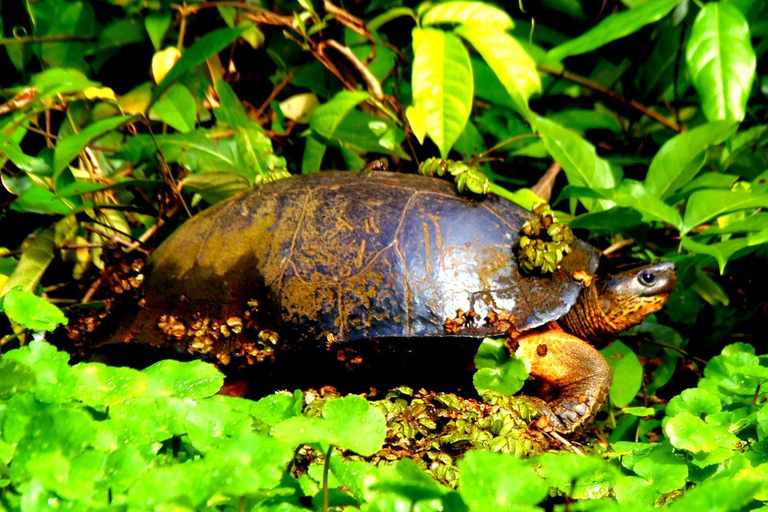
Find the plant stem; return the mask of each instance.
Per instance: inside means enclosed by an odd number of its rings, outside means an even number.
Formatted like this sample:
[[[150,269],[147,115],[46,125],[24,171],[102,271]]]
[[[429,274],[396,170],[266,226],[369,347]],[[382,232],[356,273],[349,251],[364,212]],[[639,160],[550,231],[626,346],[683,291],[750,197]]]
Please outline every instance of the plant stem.
[[[88,41],[94,41],[98,40],[98,37],[89,35],[77,35],[55,34],[57,35],[32,36],[13,38],[0,38],[0,46],[20,45],[50,42],[65,42]]]
[[[684,128],[673,123],[660,114],[652,110],[648,107],[636,101],[627,98],[616,92],[586,78],[565,71],[561,71],[547,66],[539,66],[540,70],[553,75],[561,77],[588,88],[606,95],[611,98],[639,111],[663,125],[677,132],[683,132]]]
[[[323,471],[323,480],[322,484],[323,488],[323,505],[322,512],[328,512],[329,508],[329,498],[328,477],[330,466],[330,461],[331,457],[334,447],[333,445],[329,445],[326,456]]]

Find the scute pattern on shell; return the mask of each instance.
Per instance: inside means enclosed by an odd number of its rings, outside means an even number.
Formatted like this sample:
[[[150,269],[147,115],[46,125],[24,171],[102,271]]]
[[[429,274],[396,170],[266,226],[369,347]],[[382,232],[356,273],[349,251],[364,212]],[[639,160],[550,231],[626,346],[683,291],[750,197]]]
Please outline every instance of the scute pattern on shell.
[[[158,323],[161,314],[183,319],[242,317],[248,302],[256,298],[260,304],[255,330],[275,329],[283,340],[320,345],[331,337],[337,342],[378,337],[429,337],[446,336],[479,337],[504,333],[495,325],[483,320],[492,312],[505,312],[515,319],[514,329],[525,331],[558,319],[574,305],[584,285],[572,277],[579,270],[594,275],[599,257],[596,248],[576,239],[573,250],[551,276],[520,276],[513,249],[523,223],[533,214],[506,200],[494,196],[474,199],[457,194],[452,183],[429,177],[382,172],[325,172],[271,182],[213,207],[183,224],[148,260],[144,292],[145,306],[122,336],[160,345],[164,343]],[[459,312],[474,312],[475,321],[464,323],[458,332],[446,332],[445,323]],[[219,350],[226,350],[246,334],[231,334]]]

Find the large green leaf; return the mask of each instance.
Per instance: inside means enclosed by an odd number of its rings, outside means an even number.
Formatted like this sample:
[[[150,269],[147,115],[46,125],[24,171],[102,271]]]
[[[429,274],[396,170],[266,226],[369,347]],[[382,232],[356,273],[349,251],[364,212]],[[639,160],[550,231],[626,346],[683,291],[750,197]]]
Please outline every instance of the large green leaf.
[[[528,99],[535,93],[541,91],[541,82],[533,60],[524,49],[511,35],[496,27],[460,26],[456,28],[456,33],[468,41],[480,54],[499,79],[523,116],[529,117]]]
[[[601,354],[605,357],[611,367],[614,377],[610,392],[611,403],[617,407],[623,407],[629,404],[634,398],[641,388],[643,376],[643,369],[634,352],[628,347],[620,341],[616,341],[607,347],[601,350]]]
[[[578,134],[542,117],[535,117],[531,123],[533,128],[540,133],[545,147],[554,160],[560,164],[565,172],[570,185],[595,189],[610,189],[616,185],[616,181],[607,161],[597,155],[595,147]],[[583,200],[585,206],[590,210],[594,209],[595,201]],[[605,201],[602,206],[608,208],[613,205]]]
[[[677,135],[666,141],[655,155],[649,167],[645,182],[646,189],[651,193],[661,198],[666,198],[673,192],[688,183],[699,171],[705,163],[705,151],[709,146],[722,143],[729,135],[733,128],[732,122],[720,122],[708,123]]]
[[[700,95],[705,116],[711,121],[722,120],[739,122],[744,119],[746,104],[755,75],[756,57],[750,41],[749,27],[747,21],[738,9],[729,3],[713,2],[706,4],[698,15],[693,25],[686,53],[687,66],[695,87]]]
[[[503,30],[508,30],[514,27],[513,21],[506,12],[492,5],[474,1],[449,1],[432,5],[422,18],[422,25],[426,26],[431,25],[449,23],[463,24],[483,28],[495,28]]]
[[[95,29],[94,11],[91,3],[77,1],[68,4],[58,14],[56,19],[49,29],[48,34],[56,36],[72,35],[83,36],[93,34]],[[41,45],[42,58],[49,68],[74,68],[84,71],[88,71],[88,66],[84,60],[88,47],[86,43],[75,41],[65,41],[61,42],[46,42]]]
[[[745,237],[733,238],[720,242],[707,244],[695,241],[685,236],[682,240],[682,246],[689,251],[695,253],[708,255],[713,257],[717,262],[721,274],[723,274],[727,264],[738,252],[738,256],[742,256],[749,251],[739,252],[741,251],[767,242],[764,237],[768,234],[768,229]]]
[[[14,288],[7,292],[0,301],[0,309],[14,322],[26,328],[37,331],[42,330],[51,331],[61,324],[67,324],[67,318],[58,307],[30,292],[18,288]]]
[[[570,56],[584,54],[600,47],[610,42],[631,34],[648,24],[655,22],[667,15],[682,0],[649,0],[638,7],[609,16],[604,19],[597,25],[587,32],[576,38],[572,39],[555,47],[546,54],[545,61],[556,62]]]
[[[194,129],[196,120],[197,108],[194,98],[190,92],[184,85],[178,84],[174,84],[167,91],[151,108],[150,113],[155,115],[162,121],[182,133],[189,133]]]
[[[80,133],[62,139],[56,146],[54,150],[53,164],[54,182],[57,183],[58,178],[68,165],[85,147],[98,138],[130,121],[134,117],[129,115],[122,115],[99,120],[83,129]]]
[[[441,155],[444,159],[463,131],[469,118],[473,93],[472,69],[468,52],[459,39],[453,34],[430,28],[414,28],[413,35],[414,61],[413,65],[412,82],[414,104],[423,112],[426,132],[439,148]]]
[[[210,32],[206,34],[184,51],[181,57],[165,76],[153,92],[152,97],[152,103],[156,102],[181,76],[192,69],[205,63],[206,59],[222,50],[234,42],[241,34],[242,30],[238,28],[222,28]]]
[[[742,191],[719,190],[702,190],[693,193],[688,201],[681,231],[685,234],[695,227],[718,216],[734,211],[758,208],[768,208],[768,194],[761,194]]]

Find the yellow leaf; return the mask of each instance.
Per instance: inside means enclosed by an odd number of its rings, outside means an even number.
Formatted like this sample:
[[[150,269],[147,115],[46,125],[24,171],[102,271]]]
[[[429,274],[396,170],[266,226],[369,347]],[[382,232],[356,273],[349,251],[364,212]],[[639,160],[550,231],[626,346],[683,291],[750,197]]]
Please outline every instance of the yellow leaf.
[[[280,103],[280,108],[284,116],[289,119],[297,122],[301,120],[312,110],[319,105],[318,97],[313,93],[301,93],[293,96]]]
[[[170,70],[180,58],[181,54],[177,48],[173,47],[169,47],[155,53],[152,59],[152,74],[156,84],[160,83]]]
[[[115,92],[111,88],[107,87],[89,87],[84,90],[83,94],[86,98],[91,100],[96,99],[103,99],[114,100],[116,99]]]

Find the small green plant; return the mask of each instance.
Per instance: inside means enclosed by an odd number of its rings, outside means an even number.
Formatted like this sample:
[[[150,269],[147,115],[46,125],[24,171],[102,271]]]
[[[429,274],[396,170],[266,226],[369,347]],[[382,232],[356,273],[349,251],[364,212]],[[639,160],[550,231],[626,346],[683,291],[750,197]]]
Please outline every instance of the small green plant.
[[[162,361],[142,371],[93,363],[69,364],[67,355],[44,342],[35,342],[2,355],[0,365],[0,510],[173,510],[196,511],[265,510],[326,510],[330,508],[392,511],[411,506],[427,510],[495,510],[524,507],[534,510],[558,494],[581,500],[582,510],[652,510],[660,505],[676,510],[756,510],[767,501],[768,393],[760,388],[768,378],[768,360],[743,343],[729,346],[709,364],[699,385],[680,394],[661,412],[664,439],[654,443],[614,442],[599,458],[559,452],[529,457],[535,439],[526,436],[519,420],[507,422],[512,410],[525,411],[499,395],[488,395],[490,416],[472,419],[450,395],[402,402],[410,390],[373,404],[358,396],[320,398],[300,393],[271,395],[256,401],[216,395],[224,376],[209,363]],[[420,453],[425,457],[431,444],[475,447],[457,460],[424,459],[423,469],[411,459],[389,458],[393,448],[418,440],[420,428],[428,437]],[[409,423],[432,400],[441,401],[454,426],[434,437],[435,422]],[[409,435],[402,429],[407,425],[422,425]],[[452,485],[437,483],[424,469]]]

